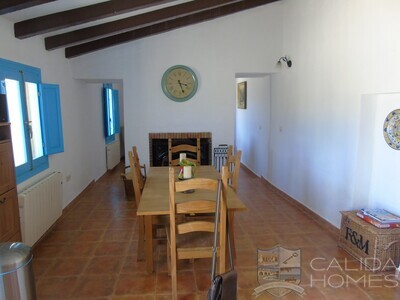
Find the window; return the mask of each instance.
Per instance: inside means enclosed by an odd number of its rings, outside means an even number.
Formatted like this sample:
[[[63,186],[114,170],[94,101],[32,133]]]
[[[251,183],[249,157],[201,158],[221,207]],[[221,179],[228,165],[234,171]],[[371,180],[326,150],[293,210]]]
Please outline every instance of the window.
[[[115,134],[120,133],[119,114],[119,102],[118,90],[112,89],[111,84],[104,84],[103,89],[104,113],[104,123],[106,143],[112,143],[115,139]]]
[[[48,168],[48,159],[47,155],[63,151],[61,119],[61,113],[59,107],[59,97],[46,97],[47,85],[41,83],[41,74],[40,69],[28,66],[2,59],[0,59],[0,92],[6,95],[7,99],[8,113],[11,124],[11,131],[13,143],[13,149],[17,178],[17,182],[19,183]],[[45,144],[50,143],[55,139],[58,140],[59,149],[48,149]],[[49,134],[47,129],[54,127],[58,132],[58,136]],[[55,104],[57,109],[52,108]],[[53,121],[57,118],[57,122]],[[58,93],[58,86],[56,86]]]

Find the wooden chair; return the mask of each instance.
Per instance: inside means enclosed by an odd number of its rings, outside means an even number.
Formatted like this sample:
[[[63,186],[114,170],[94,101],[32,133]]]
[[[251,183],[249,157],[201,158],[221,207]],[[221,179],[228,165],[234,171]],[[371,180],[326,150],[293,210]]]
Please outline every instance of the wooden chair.
[[[168,271],[170,272],[172,280],[172,293],[173,299],[177,299],[177,259],[211,258],[212,254],[216,207],[216,199],[218,194],[220,194],[221,200],[219,220],[219,246],[217,250],[219,257],[219,273],[225,272],[226,247],[226,226],[227,210],[226,199],[227,177],[227,167],[224,166],[222,172],[222,180],[218,180],[205,178],[198,178],[182,181],[176,181],[176,168],[170,167],[169,172],[169,184],[170,224],[167,230],[167,249]],[[205,213],[207,214],[214,213],[214,218],[210,218],[202,220],[186,219],[178,224],[176,222],[176,217],[192,213],[197,215]],[[182,193],[194,190],[194,192],[185,194],[185,201],[176,202],[177,194],[182,198]]]
[[[123,180],[125,189],[126,196],[129,200],[129,198],[135,197],[134,191],[133,191],[131,167],[130,165],[125,167],[125,173],[121,173],[120,175]],[[138,160],[136,165],[140,167],[135,171],[139,172],[139,184],[141,188],[142,190],[147,176],[146,172],[146,168],[145,164],[141,165],[140,164],[139,158],[136,146],[132,146],[133,157]],[[141,169],[143,169],[143,174],[141,170]]]
[[[200,165],[201,163],[201,155],[200,142],[200,138],[197,138],[196,142],[196,146],[185,144],[181,144],[176,146],[172,146],[173,142],[173,141],[170,137],[168,140],[168,149],[169,165],[171,166],[175,166],[179,165],[179,157],[175,159],[173,159],[175,153],[190,153],[197,158],[194,158],[196,159],[191,158],[187,155],[186,159],[196,164],[196,165]]]
[[[146,170],[146,166],[145,164],[141,165],[140,162],[139,157],[136,146],[134,146],[132,147],[132,151],[134,158],[135,158],[137,163],[136,170],[138,172],[139,178],[139,183],[142,190],[143,188],[147,177]],[[143,169],[143,174],[141,170],[141,169]]]
[[[232,187],[235,191],[236,191],[238,184],[240,168],[240,164],[242,152],[241,150],[237,151],[235,155],[233,153],[233,147],[229,145],[228,151],[228,155],[227,160],[225,165],[228,167],[228,182]]]
[[[140,187],[140,179],[139,181],[140,176],[136,170],[139,169],[140,170],[138,159],[133,155],[132,150],[128,152],[131,170],[135,171],[131,172],[132,176],[133,189],[134,191],[136,204],[138,208],[140,203],[143,188]],[[145,240],[145,235],[144,220],[142,215],[138,217],[139,234],[137,252],[137,260],[144,260],[145,254],[144,244]],[[169,222],[169,216],[159,216],[157,217],[153,217],[152,221],[153,229],[156,233],[152,235],[158,240],[163,239],[165,240],[165,236],[161,236],[157,235],[157,229],[163,229]]]

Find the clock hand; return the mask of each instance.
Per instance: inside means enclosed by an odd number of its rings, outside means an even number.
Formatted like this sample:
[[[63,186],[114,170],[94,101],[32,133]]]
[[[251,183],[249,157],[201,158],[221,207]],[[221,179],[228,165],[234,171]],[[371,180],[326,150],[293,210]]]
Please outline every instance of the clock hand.
[[[178,83],[180,86],[182,93],[184,93],[184,91],[182,87],[182,82],[181,84],[180,80],[178,80]]]

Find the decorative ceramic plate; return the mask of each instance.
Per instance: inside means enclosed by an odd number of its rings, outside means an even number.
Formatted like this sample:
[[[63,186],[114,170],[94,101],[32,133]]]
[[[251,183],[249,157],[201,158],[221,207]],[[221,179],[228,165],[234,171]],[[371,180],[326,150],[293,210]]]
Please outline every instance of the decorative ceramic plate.
[[[400,109],[399,109],[392,111],[386,118],[384,123],[383,130],[384,137],[388,145],[392,148],[398,150],[400,150]]]

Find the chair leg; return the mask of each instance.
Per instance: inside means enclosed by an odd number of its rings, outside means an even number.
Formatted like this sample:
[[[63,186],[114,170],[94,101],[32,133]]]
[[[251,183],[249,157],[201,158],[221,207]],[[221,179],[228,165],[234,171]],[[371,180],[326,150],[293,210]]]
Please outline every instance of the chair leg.
[[[171,273],[172,291],[172,298],[173,300],[177,300],[177,262],[176,249],[174,254],[173,251],[175,250],[171,249],[170,248],[171,260]]]
[[[171,272],[172,290],[172,298],[173,300],[177,300],[177,280],[176,267],[174,271],[173,269]]]
[[[167,265],[168,275],[171,276],[171,252],[170,245],[167,241]]]
[[[144,247],[145,234],[144,233],[144,221],[142,216],[140,216],[138,217],[139,225],[139,234],[138,241],[137,256],[137,260],[139,261],[143,261],[145,252]]]
[[[228,211],[228,218],[230,234],[230,240],[232,252],[233,258],[236,259],[236,249],[234,235],[234,213]]]

